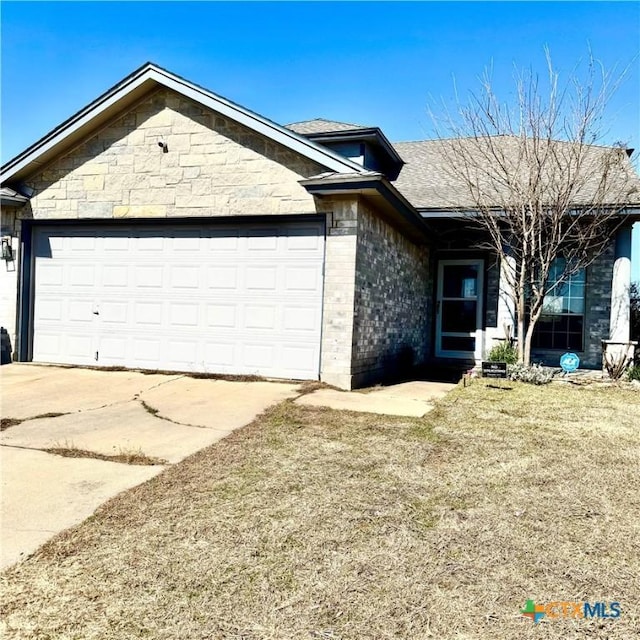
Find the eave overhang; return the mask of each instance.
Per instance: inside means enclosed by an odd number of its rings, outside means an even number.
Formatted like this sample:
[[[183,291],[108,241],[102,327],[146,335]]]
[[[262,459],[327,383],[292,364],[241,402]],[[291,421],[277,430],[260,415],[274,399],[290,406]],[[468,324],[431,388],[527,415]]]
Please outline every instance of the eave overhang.
[[[432,230],[416,210],[392,184],[381,174],[370,172],[366,175],[323,175],[299,181],[312,195],[322,197],[355,195],[363,197],[372,203],[379,212],[394,226],[398,227],[414,241],[420,244],[429,244],[432,239]]]
[[[159,88],[163,87],[174,91],[274,141],[336,173],[350,173],[362,171],[362,167],[332,151],[243,107],[167,71],[151,63],[147,63],[86,106],[0,168],[0,183],[19,182],[52,161],[56,157],[75,146]]]

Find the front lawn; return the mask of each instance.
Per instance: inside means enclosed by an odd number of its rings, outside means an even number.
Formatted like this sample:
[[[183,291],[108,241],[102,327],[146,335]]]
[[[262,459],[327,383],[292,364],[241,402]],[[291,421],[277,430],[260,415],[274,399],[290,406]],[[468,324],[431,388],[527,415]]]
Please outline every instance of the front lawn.
[[[1,604],[4,638],[140,639],[410,639],[633,638],[640,628],[640,393],[613,388],[533,387],[515,383],[487,385],[480,381],[466,389],[458,388],[422,420],[302,408],[287,401],[218,444],[174,466],[155,479],[110,501],[85,523],[57,537],[31,559],[4,573]],[[621,614],[617,619],[544,620],[536,626],[518,613],[529,598],[540,604],[555,601],[620,602]]]

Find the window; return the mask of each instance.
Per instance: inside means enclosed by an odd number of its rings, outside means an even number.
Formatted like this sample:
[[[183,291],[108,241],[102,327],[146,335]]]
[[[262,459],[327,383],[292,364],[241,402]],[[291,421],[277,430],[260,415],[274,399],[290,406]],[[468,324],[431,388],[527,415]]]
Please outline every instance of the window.
[[[542,314],[535,328],[532,344],[532,348],[560,350],[570,350],[579,351],[583,349],[584,316],[585,302],[585,269],[580,270],[560,283],[559,279],[565,268],[565,259],[556,259],[550,270],[549,285],[553,285],[544,300]]]

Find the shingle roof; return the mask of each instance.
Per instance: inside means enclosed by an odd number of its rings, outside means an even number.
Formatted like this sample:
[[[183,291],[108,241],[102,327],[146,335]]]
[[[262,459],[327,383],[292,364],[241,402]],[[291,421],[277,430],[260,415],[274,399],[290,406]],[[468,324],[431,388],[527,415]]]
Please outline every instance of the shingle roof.
[[[303,135],[324,133],[342,131],[347,131],[372,128],[371,127],[360,125],[317,118],[315,119],[288,124],[285,127],[295,132]]]
[[[454,201],[460,203],[468,196],[462,185],[457,183],[446,176],[444,165],[444,158],[439,151],[439,141],[416,141],[410,142],[391,143],[405,163],[394,185],[409,201],[414,207],[421,208],[441,207],[446,208],[453,206]]]
[[[481,167],[485,159],[482,144],[472,138],[446,140],[434,140],[393,143],[394,147],[405,162],[400,174],[394,183],[396,187],[416,208],[433,209],[443,209],[472,206],[470,194],[462,179],[450,170],[451,161],[462,154],[468,157],[478,156],[473,163]],[[590,146],[584,154],[583,182],[577,192],[574,204],[583,204],[592,200],[598,188],[606,153],[610,151],[609,147]],[[620,163],[614,169],[610,192],[614,198],[622,192],[628,193],[628,203],[640,204],[640,179],[633,169],[626,153],[620,149]],[[511,136],[492,137],[490,142],[504,160],[505,164],[514,175],[519,171],[524,178],[528,179],[526,165],[519,161],[521,151],[520,140]],[[569,158],[576,146],[566,142],[555,141],[553,146],[557,153],[555,163],[561,164],[563,158]],[[497,206],[507,191],[492,181],[491,185],[484,175],[488,193],[495,193]]]

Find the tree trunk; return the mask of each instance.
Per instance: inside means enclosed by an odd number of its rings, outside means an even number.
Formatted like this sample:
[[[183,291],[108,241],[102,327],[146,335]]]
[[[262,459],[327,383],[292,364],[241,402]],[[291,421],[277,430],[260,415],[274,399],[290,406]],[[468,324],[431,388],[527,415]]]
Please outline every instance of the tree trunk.
[[[525,308],[526,302],[524,293],[522,287],[516,303],[516,311],[518,328],[517,341],[517,347],[518,363],[523,364],[529,364],[525,359],[524,341],[525,337]]]
[[[535,306],[533,311],[529,318],[529,325],[528,325],[524,343],[524,358],[523,362],[528,366],[531,364],[531,344],[535,328],[542,312],[542,299]]]
[[[531,362],[531,346],[532,340],[535,324],[530,324],[527,330],[524,342],[524,359],[523,361],[525,365],[529,366]]]

